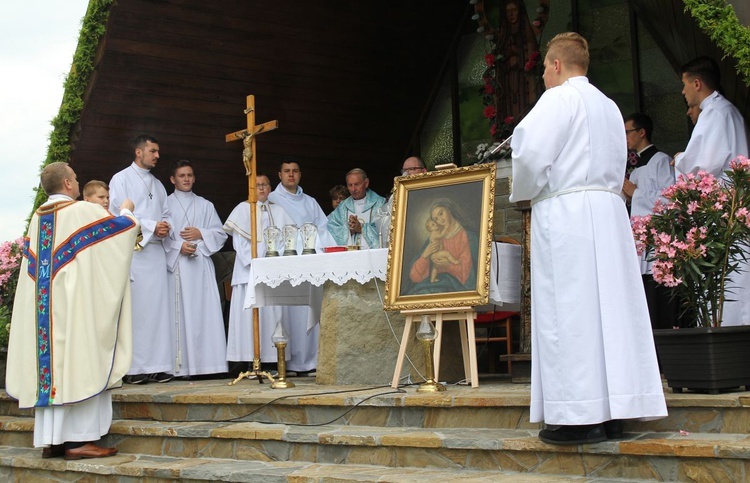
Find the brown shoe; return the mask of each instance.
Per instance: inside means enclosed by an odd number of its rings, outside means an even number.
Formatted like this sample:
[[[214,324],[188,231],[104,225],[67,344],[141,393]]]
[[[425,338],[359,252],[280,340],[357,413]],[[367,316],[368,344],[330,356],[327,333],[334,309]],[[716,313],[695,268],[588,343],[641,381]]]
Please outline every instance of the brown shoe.
[[[84,458],[99,458],[112,456],[117,453],[117,448],[107,448],[98,446],[92,443],[88,443],[84,445],[76,448],[65,450],[65,460],[78,460]]]
[[[48,447],[43,448],[42,453],[42,458],[46,459],[50,458],[61,457],[65,455],[65,451],[63,443],[58,445],[52,445]]]

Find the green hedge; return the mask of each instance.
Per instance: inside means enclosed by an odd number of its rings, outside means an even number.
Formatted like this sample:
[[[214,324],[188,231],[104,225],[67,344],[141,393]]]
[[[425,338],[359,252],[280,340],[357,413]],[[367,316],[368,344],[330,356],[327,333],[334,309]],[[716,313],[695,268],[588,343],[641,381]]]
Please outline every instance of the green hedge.
[[[731,5],[727,4],[726,0],[684,0],[685,8],[696,20],[698,25],[721,50],[725,53],[725,57],[730,56],[735,59],[737,72],[742,77],[745,84],[750,87],[750,28],[741,24]]]
[[[46,158],[40,169],[53,162],[62,161],[68,162],[71,151],[71,135],[82,114],[85,92],[95,67],[96,55],[100,40],[105,32],[110,9],[115,0],[90,0],[86,13],[83,19],[77,46],[72,62],[71,69],[64,82],[64,91],[61,106],[57,115],[51,122],[53,128],[51,135]],[[37,187],[34,205],[31,214],[48,198],[41,187]]]

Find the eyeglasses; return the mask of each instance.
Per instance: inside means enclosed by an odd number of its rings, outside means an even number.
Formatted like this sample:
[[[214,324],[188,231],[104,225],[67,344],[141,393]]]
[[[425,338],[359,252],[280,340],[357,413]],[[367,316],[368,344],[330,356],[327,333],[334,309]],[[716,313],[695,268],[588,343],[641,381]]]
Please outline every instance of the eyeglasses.
[[[630,132],[637,131],[641,129],[644,129],[642,128],[634,128],[630,129],[625,129],[626,134]]]
[[[420,172],[425,168],[419,167],[408,167],[402,169],[402,174],[405,174],[411,172]]]
[[[255,187],[260,188],[269,188],[271,186],[270,184],[260,183],[255,185],[257,186]]]

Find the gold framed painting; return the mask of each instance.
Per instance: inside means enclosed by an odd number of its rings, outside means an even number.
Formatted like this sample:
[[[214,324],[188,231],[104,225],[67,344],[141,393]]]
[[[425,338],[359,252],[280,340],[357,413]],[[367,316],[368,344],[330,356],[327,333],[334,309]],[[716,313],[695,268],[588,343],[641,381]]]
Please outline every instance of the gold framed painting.
[[[406,310],[462,307],[488,304],[495,182],[495,163],[423,173],[419,175],[395,178],[393,209],[390,230],[385,301],[385,310]]]

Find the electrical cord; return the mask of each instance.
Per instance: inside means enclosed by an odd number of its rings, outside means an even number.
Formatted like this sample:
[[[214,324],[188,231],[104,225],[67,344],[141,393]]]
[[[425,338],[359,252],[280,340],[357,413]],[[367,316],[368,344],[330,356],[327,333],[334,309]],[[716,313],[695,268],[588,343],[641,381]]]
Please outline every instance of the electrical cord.
[[[395,340],[398,347],[400,347],[401,341],[396,333],[389,316],[387,311],[383,310],[383,312],[388,323],[391,332]],[[383,297],[379,286],[377,277],[373,277],[373,281],[376,288],[381,305],[385,306]],[[406,353],[405,357],[409,364],[420,377],[424,380],[427,378],[422,374],[409,357]]]
[[[181,420],[169,419],[171,420],[158,419],[158,421],[164,422],[179,423],[191,422],[210,423],[249,422],[264,424],[282,424],[288,426],[294,426],[311,427],[328,425],[342,418],[354,410],[359,408],[361,404],[373,398],[391,394],[406,394],[405,388],[415,384],[404,384],[393,390],[390,386],[376,386],[357,389],[352,389],[337,391],[328,391],[316,393],[296,394],[288,394],[273,399],[263,404],[257,408],[243,415],[227,419],[199,419]],[[388,388],[392,390],[371,395],[366,397],[333,419],[323,423],[308,424],[298,423],[286,423],[282,421],[248,421],[247,418],[271,406],[278,401],[289,398],[298,397],[307,397],[367,391]],[[151,417],[147,420],[157,421],[156,418]]]

